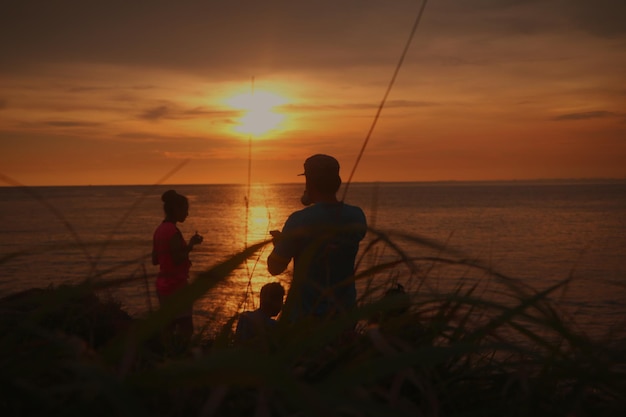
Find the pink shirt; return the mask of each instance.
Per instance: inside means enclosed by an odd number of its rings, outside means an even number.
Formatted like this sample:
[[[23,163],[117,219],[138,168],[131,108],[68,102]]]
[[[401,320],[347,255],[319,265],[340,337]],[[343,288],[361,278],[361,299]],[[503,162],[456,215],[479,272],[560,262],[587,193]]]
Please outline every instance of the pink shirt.
[[[187,259],[177,265],[174,262],[171,251],[171,243],[172,239],[180,239],[181,247],[186,247],[187,244],[182,235],[174,223],[168,222],[162,222],[157,228],[154,233],[153,240],[153,249],[159,264],[160,270],[157,276],[156,283],[156,288],[159,295],[170,295],[180,288],[187,284],[191,262]]]

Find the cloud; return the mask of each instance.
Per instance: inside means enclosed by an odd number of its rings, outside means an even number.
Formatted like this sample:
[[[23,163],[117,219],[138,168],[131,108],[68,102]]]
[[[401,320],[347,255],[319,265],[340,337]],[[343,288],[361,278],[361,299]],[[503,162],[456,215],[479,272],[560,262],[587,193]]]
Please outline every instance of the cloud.
[[[173,134],[171,135],[137,131],[130,131],[128,132],[122,132],[117,134],[112,138],[125,141],[130,141],[138,143],[160,143],[177,147],[181,146],[185,147],[192,146],[193,152],[197,151],[199,145],[204,146],[206,145],[212,148],[228,148],[233,146],[233,138],[214,136],[216,135],[207,136],[189,135]]]
[[[104,91],[117,91],[121,89],[116,86],[106,86],[84,85],[80,85],[66,88],[66,92],[73,93],[97,92]],[[141,91],[153,89],[156,87],[152,85],[135,85],[133,86],[125,87],[125,89],[132,90],[137,90]]]
[[[167,105],[161,105],[156,107],[149,109],[140,114],[139,118],[151,121],[157,121],[161,119],[165,119],[170,118],[171,114],[171,110]]]
[[[626,2],[623,0],[595,0],[591,2],[586,0],[569,0],[571,7],[569,10],[569,15],[572,21],[579,27],[597,36],[613,38],[626,36]]]
[[[155,134],[143,132],[123,132],[116,135],[114,137],[124,141],[128,141],[140,143],[145,143],[168,142],[173,139],[170,137],[157,135]]]
[[[422,101],[404,100],[390,100],[385,103],[385,107],[396,108],[416,108],[429,107],[436,106],[438,103]]]
[[[106,91],[113,90],[113,88],[111,87],[95,86],[76,86],[74,87],[69,87],[66,91],[70,93],[80,93],[91,92]]]
[[[609,118],[620,117],[620,115],[616,113],[608,111],[588,111],[590,112],[585,112],[571,113],[560,115],[553,118],[552,120],[558,121],[579,120],[583,120],[605,118]]]
[[[41,123],[41,125],[55,127],[94,127],[101,126],[101,123],[91,122],[72,121],[60,120],[54,120],[52,121],[48,121]]]
[[[211,116],[226,117],[235,117],[239,116],[241,112],[236,110],[215,110],[209,109],[202,107],[197,107],[190,109],[181,111],[180,115],[184,118],[190,118]]]
[[[196,107],[189,109],[183,109],[173,103],[159,105],[148,109],[137,116],[141,119],[150,121],[169,120],[186,120],[204,117],[218,117],[222,118],[237,117],[242,112],[231,110],[233,111],[216,110],[208,109],[204,107]]]
[[[349,103],[336,105],[330,104],[322,104],[318,105],[308,104],[297,104],[281,106],[278,107],[279,110],[288,111],[317,111],[340,110],[362,110],[375,109],[379,107],[380,103],[373,101],[369,103]],[[385,104],[385,108],[419,108],[435,106],[439,104],[433,102],[406,100],[388,100]]]
[[[320,0],[313,2],[279,1],[200,2],[183,0],[174,4],[158,1],[129,3],[118,0],[94,3],[75,0],[62,0],[31,6],[28,0],[8,3],[0,17],[0,28],[12,36],[0,36],[0,54],[3,58],[0,70],[14,72],[25,67],[39,69],[43,63],[89,63],[150,68],[172,69],[214,78],[240,78],[253,72],[259,75],[300,71],[332,72],[372,65],[387,65],[396,61],[420,5],[413,0],[342,2],[334,0]],[[436,52],[442,41],[452,39],[481,50],[477,42],[496,40],[503,37],[560,33],[579,36],[581,31],[598,35],[615,36],[626,33],[623,20],[626,4],[623,0],[599,0],[592,2],[577,0],[479,0],[468,2],[464,0],[439,0],[428,4],[411,52],[414,57],[420,52],[421,63]],[[464,49],[453,48],[448,54],[463,62]],[[515,51],[515,41],[506,42]]]
[[[199,151],[166,151],[160,152],[162,155],[169,159],[201,160],[212,159],[225,159],[232,158],[232,155],[224,155],[216,150]]]
[[[626,34],[626,26],[623,19],[626,14],[626,3],[622,0],[598,0],[591,2],[587,0],[476,0],[469,2],[461,0],[441,0],[428,5],[426,15],[442,29],[442,33],[459,33],[524,34],[553,33],[567,31],[571,33],[583,31],[598,36],[614,37]]]
[[[245,64],[272,65],[277,62],[309,65],[320,58],[320,42],[333,55],[338,39],[346,39],[355,46],[362,41],[358,35],[372,29],[361,21],[356,33],[351,33],[361,14],[369,9],[330,1],[307,4],[303,2],[263,2],[251,1],[234,3],[226,2],[181,2],[173,6],[164,2],[134,3],[130,6],[125,2],[111,0],[90,5],[77,1],[63,1],[31,7],[28,1],[10,3],[3,11],[0,26],[13,36],[0,36],[0,49],[6,65],[33,64],[42,59],[49,62],[92,62],[157,66],[165,68],[210,68],[214,74],[222,68]]]

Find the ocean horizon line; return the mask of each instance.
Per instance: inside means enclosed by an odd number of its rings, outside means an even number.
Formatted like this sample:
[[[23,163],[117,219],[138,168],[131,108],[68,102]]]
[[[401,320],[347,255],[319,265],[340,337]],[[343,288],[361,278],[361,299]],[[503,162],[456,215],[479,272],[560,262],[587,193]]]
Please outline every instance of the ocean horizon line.
[[[385,181],[353,181],[349,185],[373,185],[378,184],[401,185],[525,185],[542,184],[546,185],[553,184],[557,185],[572,183],[576,184],[611,183],[622,183],[626,182],[626,177],[622,178],[599,177],[597,178],[563,178],[507,179],[487,180],[483,179],[475,180],[419,180]],[[173,187],[186,186],[247,186],[247,183],[176,183],[148,184],[137,183],[133,184],[45,184],[41,185],[11,184],[0,184],[0,188],[71,188],[104,187],[158,187],[169,186]],[[268,185],[270,186],[301,185],[302,181],[295,181],[291,182],[253,182],[249,185],[256,186]]]

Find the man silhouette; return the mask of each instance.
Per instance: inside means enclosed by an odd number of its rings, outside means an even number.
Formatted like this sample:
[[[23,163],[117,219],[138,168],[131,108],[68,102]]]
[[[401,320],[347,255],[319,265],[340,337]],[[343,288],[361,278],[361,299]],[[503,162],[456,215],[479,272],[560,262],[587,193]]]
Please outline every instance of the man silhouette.
[[[365,237],[367,226],[365,216],[361,208],[338,201],[336,195],[341,183],[339,162],[330,155],[317,154],[308,158],[304,164],[304,174],[307,183],[301,201],[307,207],[291,214],[285,222],[282,232],[272,231],[274,238],[274,248],[267,260],[268,270],[273,276],[284,272],[292,258],[294,262],[293,278],[284,309],[288,319],[294,320],[304,316],[327,317],[350,309],[356,305],[356,289],[353,277],[355,261],[360,241]]]

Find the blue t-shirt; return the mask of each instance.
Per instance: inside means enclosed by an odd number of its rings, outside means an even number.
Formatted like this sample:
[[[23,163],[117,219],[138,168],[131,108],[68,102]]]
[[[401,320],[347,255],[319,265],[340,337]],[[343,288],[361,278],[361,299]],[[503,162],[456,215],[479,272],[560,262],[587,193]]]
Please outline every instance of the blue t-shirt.
[[[356,290],[353,278],[355,261],[360,242],[365,236],[367,227],[365,216],[361,208],[343,203],[317,203],[290,215],[283,228],[280,240],[275,243],[274,253],[285,259],[294,259],[294,269],[293,280],[288,297],[296,297],[291,304],[291,318],[309,314],[321,316],[349,309],[356,304]]]

